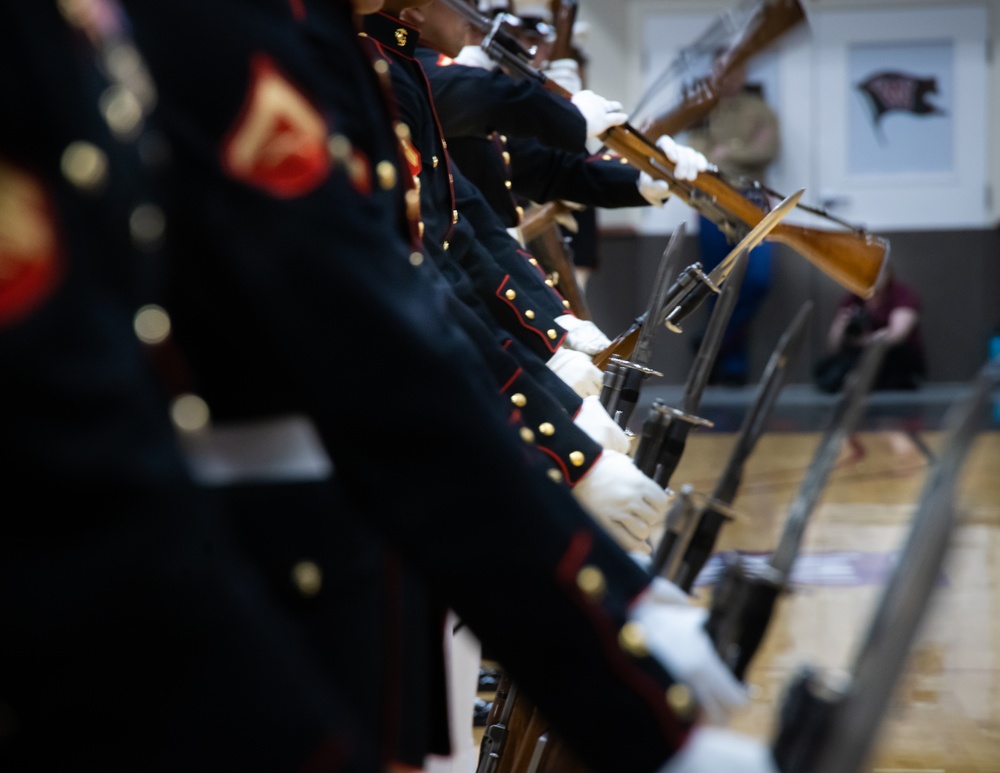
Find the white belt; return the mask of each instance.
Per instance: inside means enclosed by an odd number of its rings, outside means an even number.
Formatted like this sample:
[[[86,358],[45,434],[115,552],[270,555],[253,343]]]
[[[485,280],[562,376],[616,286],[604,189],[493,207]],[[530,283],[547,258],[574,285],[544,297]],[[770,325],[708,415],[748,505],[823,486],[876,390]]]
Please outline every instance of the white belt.
[[[333,466],[310,419],[299,414],[280,417],[210,426],[205,430],[182,437],[182,443],[192,475],[201,484],[213,486],[250,482],[296,482],[325,480],[333,473]]]

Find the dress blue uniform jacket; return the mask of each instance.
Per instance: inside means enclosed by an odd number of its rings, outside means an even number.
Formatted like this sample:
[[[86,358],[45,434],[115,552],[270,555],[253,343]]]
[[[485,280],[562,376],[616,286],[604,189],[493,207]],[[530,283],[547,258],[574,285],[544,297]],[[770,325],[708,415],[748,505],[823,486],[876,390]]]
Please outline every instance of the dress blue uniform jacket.
[[[0,769],[126,771],[315,770],[375,773],[379,763],[365,726],[354,722],[290,617],[278,605],[189,478],[170,422],[165,384],[133,328],[138,310],[159,298],[164,203],[154,181],[154,163],[166,150],[149,114],[155,95],[116,2],[67,3],[62,17],[54,1],[0,3],[0,93],[5,105],[0,137],[0,392],[7,409],[0,444],[4,505],[0,528]]]

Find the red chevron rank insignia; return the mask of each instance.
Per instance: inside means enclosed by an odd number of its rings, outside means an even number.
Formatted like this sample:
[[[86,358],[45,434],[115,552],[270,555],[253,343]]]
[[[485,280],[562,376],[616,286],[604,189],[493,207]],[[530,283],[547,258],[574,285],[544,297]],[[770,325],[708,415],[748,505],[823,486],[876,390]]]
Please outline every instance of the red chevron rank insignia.
[[[284,76],[266,55],[256,55],[251,62],[251,80],[246,100],[236,123],[225,139],[222,152],[223,167],[234,178],[260,188],[277,197],[288,198],[305,195],[320,185],[330,172],[331,164],[327,149],[328,126],[319,112],[302,92]]]
[[[61,274],[62,258],[52,210],[46,192],[40,182],[26,172],[0,159],[0,328],[13,323],[28,313],[49,295]]]

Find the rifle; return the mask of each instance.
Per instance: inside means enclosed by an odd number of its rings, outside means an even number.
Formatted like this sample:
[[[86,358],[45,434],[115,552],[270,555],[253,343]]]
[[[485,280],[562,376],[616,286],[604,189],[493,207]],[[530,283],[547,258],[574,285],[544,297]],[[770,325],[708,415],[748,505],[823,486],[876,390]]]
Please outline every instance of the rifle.
[[[695,580],[712,552],[719,532],[723,524],[734,517],[732,507],[742,476],[743,468],[757,441],[786,381],[790,365],[801,351],[813,306],[812,301],[806,301],[782,335],[769,358],[752,404],[744,418],[729,458],[712,492],[705,501],[695,506],[691,499],[691,490],[685,485],[667,516],[665,533],[658,546],[653,561],[653,570],[689,593]]]
[[[766,632],[778,597],[788,585],[807,525],[844,442],[849,436],[863,411],[865,399],[873,384],[887,348],[885,340],[878,340],[866,347],[852,377],[852,381],[839,402],[830,424],[815,453],[795,499],[792,503],[777,547],[767,563],[758,571],[750,570],[738,555],[727,566],[713,592],[710,613],[704,627],[721,657],[737,678],[742,679]]]
[[[675,135],[703,120],[719,102],[721,84],[735,70],[787,32],[805,20],[805,14],[798,0],[766,0],[756,3],[739,34],[715,60],[712,71],[687,90],[680,104],[642,124],[642,131],[649,136]]]
[[[555,30],[555,40],[552,45],[549,57],[552,60],[564,59],[573,57],[573,48],[572,41],[573,31],[578,9],[578,3],[574,0],[553,0],[551,9]]]
[[[602,405],[619,426],[626,429],[632,412],[638,401],[642,382],[650,375],[662,375],[650,369],[649,364],[652,358],[652,341],[657,328],[644,326],[639,322],[633,347],[628,360],[613,358],[606,369],[600,400]],[[670,282],[671,275],[677,262],[686,227],[682,223],[673,233],[662,255],[646,310],[642,316],[648,318],[660,318],[675,287]]]
[[[991,393],[1000,382],[1000,359],[994,359],[981,369],[968,396],[950,409],[945,419],[946,435],[944,450],[926,478],[906,541],[847,674],[822,673],[811,667],[804,667],[789,685],[780,711],[779,728],[771,749],[781,773],[857,773],[873,748],[883,715],[919,629],[939,575],[955,525],[955,485],[982,420]]]
[[[607,348],[593,357],[594,364],[601,368],[612,356],[625,357],[635,348],[647,319],[653,319],[656,326],[661,319],[672,331],[679,332],[679,322],[696,310],[710,293],[719,291],[719,287],[725,280],[739,256],[764,240],[790,210],[797,205],[804,190],[801,189],[782,201],[755,225],[708,276],[702,272],[700,263],[693,264],[682,272],[673,286],[663,307],[666,313],[661,317],[641,316],[611,342]]]
[[[627,122],[607,130],[600,138],[606,146],[655,179],[666,181],[674,195],[690,207],[704,215],[736,242],[763,219],[767,214],[744,195],[745,185],[734,187],[714,166],[691,181],[681,181],[674,176],[675,166],[655,143]],[[783,224],[773,230],[770,238],[791,248],[845,288],[862,297],[870,297],[888,253],[889,245],[886,240],[831,216],[824,211],[799,204],[801,208],[847,227],[846,232]],[[462,0],[440,0],[484,34],[483,49],[511,74],[535,80],[549,90],[566,98],[572,96],[530,64],[531,56],[504,27],[503,20],[499,17],[492,22]],[[752,187],[764,191],[760,182],[753,182]]]

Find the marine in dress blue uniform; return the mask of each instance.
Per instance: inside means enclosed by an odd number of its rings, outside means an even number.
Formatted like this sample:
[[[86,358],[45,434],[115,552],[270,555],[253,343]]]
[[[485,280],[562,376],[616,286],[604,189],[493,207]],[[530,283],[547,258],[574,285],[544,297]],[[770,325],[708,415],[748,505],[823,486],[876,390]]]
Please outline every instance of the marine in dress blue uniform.
[[[178,342],[198,377],[197,388],[216,421],[293,411],[308,417],[336,468],[349,508],[329,516],[355,518],[392,549],[488,644],[595,771],[654,770],[683,742],[694,717],[666,698],[673,680],[652,658],[618,641],[630,602],[647,587],[648,578],[548,475],[549,466],[521,431],[525,428],[468,337],[445,310],[455,297],[410,237],[389,115],[378,107],[375,75],[356,42],[347,6],[331,0],[324,26],[337,45],[319,73],[316,57],[293,22],[309,7],[277,0],[221,0],[208,6],[188,0],[167,3],[130,1],[137,33],[159,86],[163,119],[175,144],[174,180],[185,196],[177,201],[170,238],[180,258],[170,305]],[[377,352],[387,352],[396,371],[416,375],[404,396],[392,379],[358,376]],[[476,548],[487,540],[516,556],[502,582],[476,556]],[[615,706],[613,713],[577,711],[586,703]],[[182,39],[190,56],[178,57],[176,41]],[[340,621],[346,636],[354,634],[350,621]]]
[[[518,382],[506,388],[513,400],[516,395],[536,441],[571,485],[579,481],[600,457],[601,447],[573,424],[573,418],[580,409],[580,399],[543,364],[562,343],[566,333],[554,319],[567,312],[563,299],[550,287],[538,262],[511,238],[478,191],[466,181],[451,160],[435,116],[428,86],[419,63],[412,57],[419,35],[417,29],[388,14],[380,13],[364,17],[365,39],[373,43],[391,78],[408,166],[419,183],[421,235],[428,252],[460,295],[494,333],[495,342],[511,353],[521,369]]]
[[[0,393],[8,410],[0,444],[5,502],[0,544],[0,770],[42,770],[312,770],[373,772],[380,768],[364,725],[355,723],[291,618],[273,604],[269,591],[190,480],[169,419],[168,395],[146,347],[162,345],[163,315],[157,306],[165,215],[153,170],[164,149],[149,112],[157,96],[116,2],[101,0],[68,3],[0,1],[0,90],[5,118],[0,124]]]

